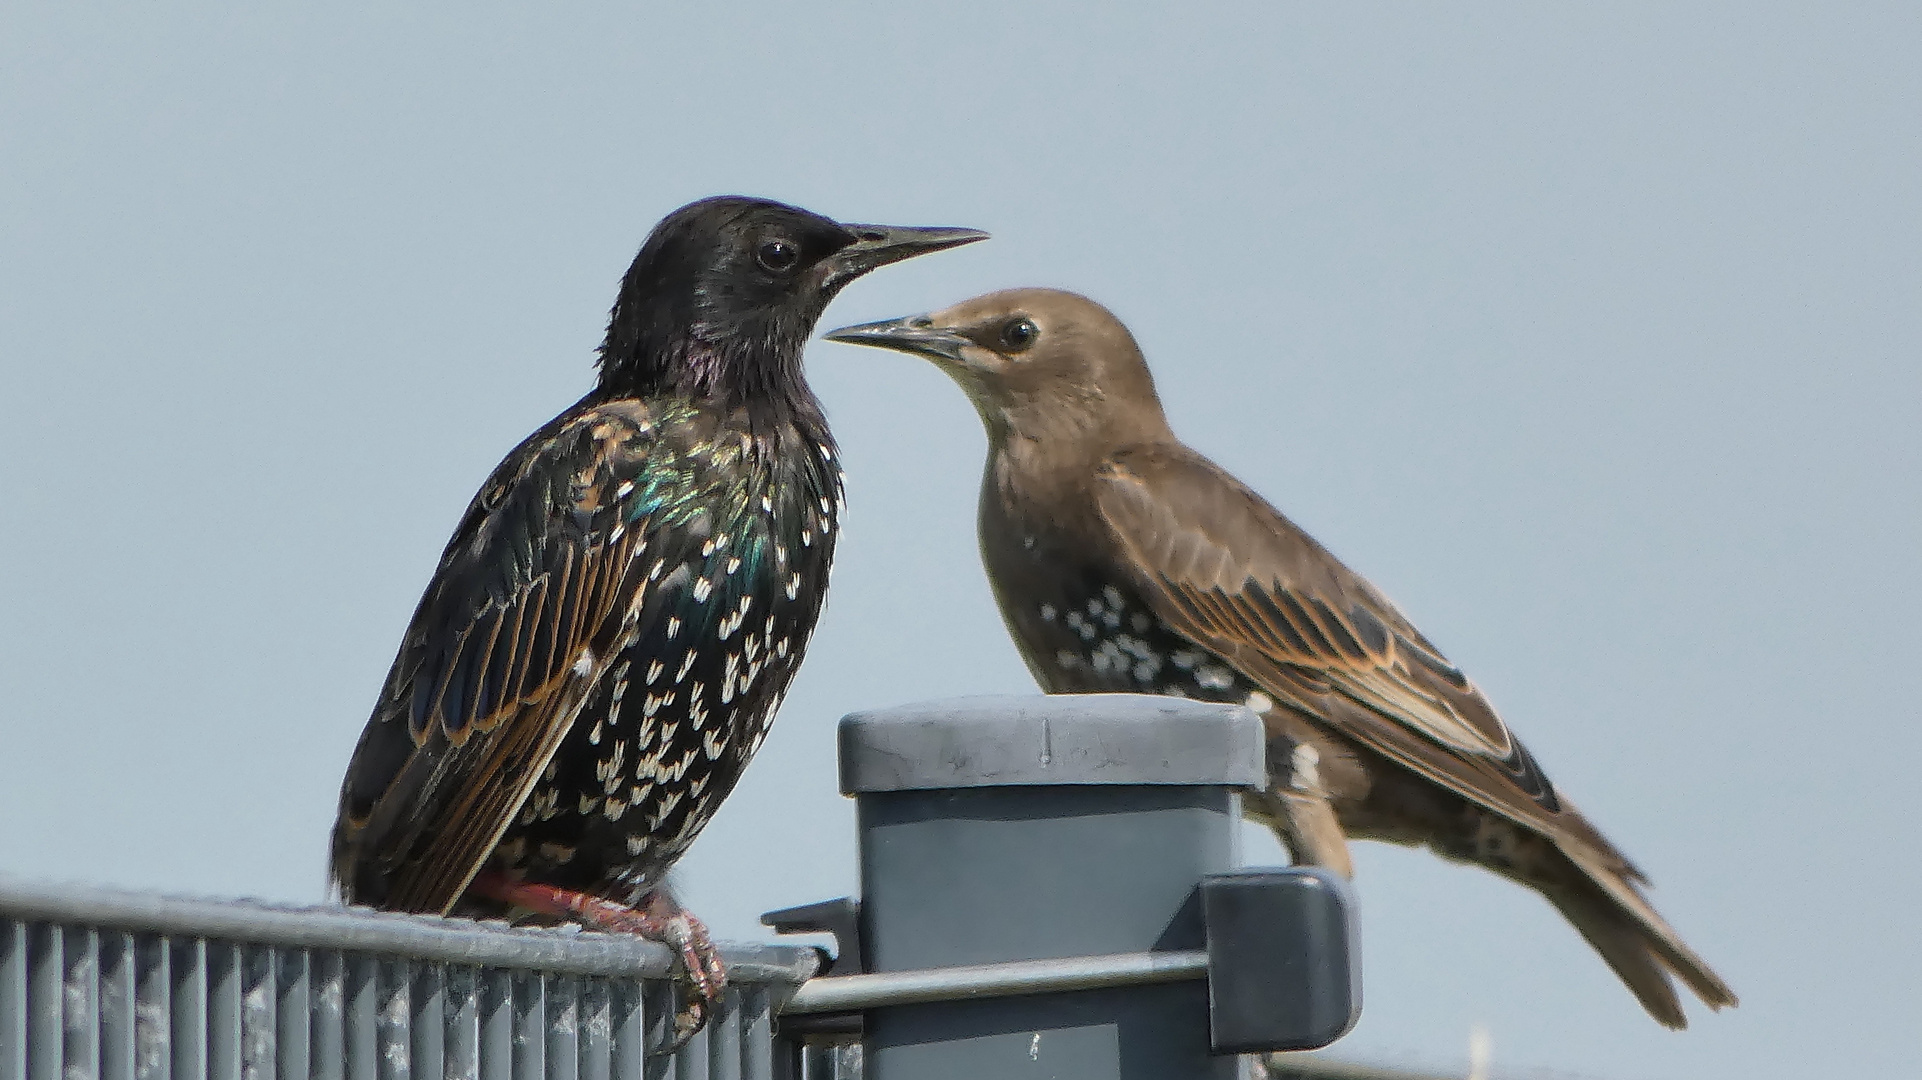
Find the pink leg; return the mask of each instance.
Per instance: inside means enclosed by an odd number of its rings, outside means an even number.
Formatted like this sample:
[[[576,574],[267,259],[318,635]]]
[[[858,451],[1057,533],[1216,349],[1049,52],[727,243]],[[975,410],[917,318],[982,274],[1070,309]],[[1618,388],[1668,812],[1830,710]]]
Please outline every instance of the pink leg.
[[[478,895],[546,915],[572,920],[593,929],[632,934],[667,945],[678,954],[691,985],[675,1021],[673,1041],[656,1053],[673,1053],[703,1027],[710,1010],[719,1003],[726,986],[726,972],[704,924],[676,904],[663,887],[648,894],[639,907],[631,907],[597,896],[537,883],[514,880],[493,871],[476,876],[470,888]]]

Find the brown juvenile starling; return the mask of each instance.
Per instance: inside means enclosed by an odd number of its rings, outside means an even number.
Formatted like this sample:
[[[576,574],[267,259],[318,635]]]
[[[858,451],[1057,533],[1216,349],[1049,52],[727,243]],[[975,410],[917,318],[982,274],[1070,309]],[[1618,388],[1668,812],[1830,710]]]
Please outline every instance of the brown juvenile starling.
[[[974,230],[846,225],[779,203],[737,197],[705,199],[672,213],[652,231],[623,280],[600,355],[598,386],[506,456],[467,508],[425,592],[348,768],[333,837],[332,872],[345,901],[405,912],[568,919],[666,942],[678,951],[694,990],[679,1023],[677,1044],[699,1028],[725,977],[704,929],[666,894],[663,877],[729,793],[762,739],[803,654],[823,602],[843,492],[824,413],[801,374],[802,350],[826,304],[851,280],[884,264],[985,238]]]
[[[1168,427],[1145,360],[1127,329],[1107,309],[1072,293],[1032,289],[993,293],[929,315],[838,329],[828,339],[895,349],[931,359],[962,386],[985,422],[990,446],[979,506],[980,548],[1005,622],[1036,680],[1049,692],[1148,692],[1247,704],[1263,716],[1269,732],[1270,790],[1249,802],[1250,814],[1275,828],[1298,861],[1351,873],[1346,837],[1428,846],[1445,858],[1479,865],[1541,893],[1569,919],[1659,1022],[1678,1029],[1687,1023],[1669,975],[1680,977],[1711,1008],[1736,1004],[1734,993],[1687,947],[1640,893],[1645,876],[1560,794],[1479,691],[1383,595],[1238,480],[1179,441]]]

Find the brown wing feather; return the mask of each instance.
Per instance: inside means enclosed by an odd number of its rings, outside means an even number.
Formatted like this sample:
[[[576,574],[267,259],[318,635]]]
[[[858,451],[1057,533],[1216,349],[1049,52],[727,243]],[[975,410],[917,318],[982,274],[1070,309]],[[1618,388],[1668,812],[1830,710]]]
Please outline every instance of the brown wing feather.
[[[1736,1004],[1735,994],[1681,939],[1634,887],[1644,876],[1560,796],[1477,689],[1378,592],[1267,503],[1208,461],[1183,447],[1152,447],[1118,454],[1099,475],[1095,500],[1112,536],[1138,574],[1136,586],[1165,621],[1254,679],[1283,706],[1308,715],[1387,758],[1555,844],[1578,874],[1534,883],[1570,919],[1660,1021],[1679,1028],[1686,1022],[1654,955],[1714,1008]]]
[[[444,913],[453,907],[533,788],[637,613],[644,583],[635,560],[648,520],[622,521],[627,506],[614,492],[643,468],[654,426],[639,403],[621,402],[573,409],[511,453],[470,506],[419,606],[347,773],[335,832],[333,872],[345,899],[400,910]]]
[[[1342,734],[1472,801],[1549,837],[1580,839],[1633,873],[1627,861],[1564,803],[1535,763],[1475,687],[1434,649],[1389,601],[1265,501],[1203,458],[1181,449],[1153,447],[1118,455],[1100,475],[1096,495],[1102,518],[1142,579],[1137,584],[1169,624],[1227,659],[1276,697],[1336,727]],[[1334,707],[1331,697],[1361,707]]]

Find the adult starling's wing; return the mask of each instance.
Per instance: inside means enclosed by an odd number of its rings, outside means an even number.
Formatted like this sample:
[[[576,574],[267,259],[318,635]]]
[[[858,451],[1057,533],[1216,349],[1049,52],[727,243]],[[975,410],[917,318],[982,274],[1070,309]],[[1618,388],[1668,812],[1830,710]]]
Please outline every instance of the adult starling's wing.
[[[1252,491],[1186,447],[1153,447],[1124,452],[1107,463],[1097,482],[1096,498],[1102,517],[1137,576],[1136,585],[1165,622],[1235,665],[1285,706],[1329,724],[1350,739],[1553,842],[1581,873],[1576,881],[1536,883],[1603,955],[1657,1018],[1674,1027],[1686,1022],[1650,950],[1712,1007],[1736,1003],[1733,992],[1686,946],[1634,886],[1644,876],[1557,793],[1534,760],[1472,684],[1383,596]]]
[[[631,401],[591,404],[585,401],[531,437],[502,463],[465,513],[414,616],[347,772],[335,831],[333,872],[345,900],[410,911],[443,913],[453,907],[543,773],[591,688],[620,648],[660,607],[653,600],[680,582],[645,580],[648,565],[684,566],[681,549],[701,543],[706,518],[674,513],[675,490],[690,477],[678,446],[644,405]]]

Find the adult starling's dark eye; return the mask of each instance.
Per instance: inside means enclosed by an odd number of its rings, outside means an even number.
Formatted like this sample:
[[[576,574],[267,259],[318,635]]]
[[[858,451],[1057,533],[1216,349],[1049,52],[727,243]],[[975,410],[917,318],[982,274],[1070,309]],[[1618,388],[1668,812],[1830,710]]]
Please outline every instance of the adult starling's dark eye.
[[[756,259],[760,266],[769,272],[782,273],[792,269],[799,260],[799,252],[795,245],[783,239],[769,239],[761,242],[756,251]]]
[[[1032,345],[1039,335],[1038,327],[1027,317],[1019,317],[1004,325],[1000,335],[1001,344],[1007,352],[1016,353],[1024,351]]]

